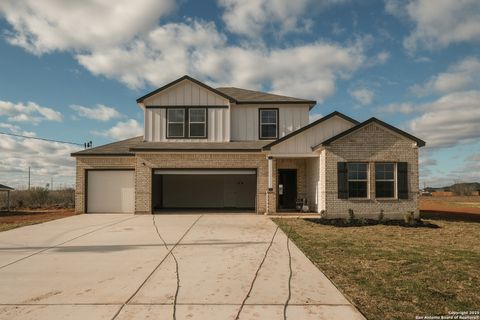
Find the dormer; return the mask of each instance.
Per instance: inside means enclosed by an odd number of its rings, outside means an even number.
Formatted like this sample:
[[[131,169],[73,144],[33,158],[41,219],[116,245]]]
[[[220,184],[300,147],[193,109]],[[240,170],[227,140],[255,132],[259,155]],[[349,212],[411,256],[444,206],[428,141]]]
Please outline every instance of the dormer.
[[[201,82],[186,75],[138,99],[137,102],[144,111],[144,140],[148,142],[222,142],[237,141],[276,140],[308,124],[309,118],[309,110],[315,105],[315,101],[301,99],[250,90],[231,87],[213,88]]]

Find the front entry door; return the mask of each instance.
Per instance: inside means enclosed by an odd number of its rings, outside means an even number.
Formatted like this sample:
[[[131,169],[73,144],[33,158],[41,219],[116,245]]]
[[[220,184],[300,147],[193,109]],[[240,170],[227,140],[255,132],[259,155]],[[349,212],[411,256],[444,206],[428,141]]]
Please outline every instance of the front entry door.
[[[278,169],[278,206],[282,210],[295,209],[297,193],[297,170],[293,169]]]

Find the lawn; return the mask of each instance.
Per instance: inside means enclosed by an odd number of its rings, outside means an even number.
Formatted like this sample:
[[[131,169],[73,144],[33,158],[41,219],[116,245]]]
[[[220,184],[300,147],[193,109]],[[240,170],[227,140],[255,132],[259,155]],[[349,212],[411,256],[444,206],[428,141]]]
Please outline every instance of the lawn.
[[[475,214],[480,214],[480,196],[423,196],[419,198],[419,206],[420,210],[425,211],[452,212],[466,213]]]
[[[4,231],[20,227],[49,221],[70,216],[75,214],[74,209],[40,209],[38,210],[29,210],[6,212],[0,212],[0,231]]]
[[[295,219],[273,219],[295,243],[340,289],[358,308],[369,319],[413,319],[418,316],[446,314],[450,311],[480,310],[480,248],[479,243],[480,223],[439,220],[427,220],[423,227],[407,227],[391,225],[380,225],[349,227],[342,227],[321,224],[314,220]]]

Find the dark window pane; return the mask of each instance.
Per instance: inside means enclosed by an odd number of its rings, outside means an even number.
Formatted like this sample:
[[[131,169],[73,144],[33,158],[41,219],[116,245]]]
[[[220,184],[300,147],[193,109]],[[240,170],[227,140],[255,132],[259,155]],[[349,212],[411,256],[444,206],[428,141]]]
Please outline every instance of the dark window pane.
[[[375,176],[376,180],[393,180],[394,178],[394,164],[392,163],[376,163],[375,166]]]
[[[168,123],[168,136],[171,137],[183,137],[184,135],[184,131],[183,129],[184,125],[180,123],[178,124],[174,123],[170,123],[169,125]]]
[[[190,112],[190,122],[205,122],[205,109],[192,109],[188,112]]]
[[[349,181],[349,198],[366,198],[367,196],[367,182],[365,181]]]
[[[200,124],[202,123],[196,124],[198,123],[192,123],[194,124],[190,124],[190,136],[193,137],[204,137],[205,135],[205,124]]]
[[[184,110],[182,109],[169,109],[168,112],[168,121],[171,122],[184,122]]]
[[[266,123],[271,124],[276,124],[277,122],[277,114],[276,110],[261,110],[261,122],[262,124]]]
[[[375,187],[376,197],[379,198],[393,198],[394,196],[394,182],[392,181],[376,181]]]
[[[367,164],[365,163],[349,163],[347,164],[348,172],[348,179],[351,180],[367,180]]]
[[[273,125],[262,125],[261,128],[261,138],[276,138],[277,136],[277,128],[275,124],[271,124]]]

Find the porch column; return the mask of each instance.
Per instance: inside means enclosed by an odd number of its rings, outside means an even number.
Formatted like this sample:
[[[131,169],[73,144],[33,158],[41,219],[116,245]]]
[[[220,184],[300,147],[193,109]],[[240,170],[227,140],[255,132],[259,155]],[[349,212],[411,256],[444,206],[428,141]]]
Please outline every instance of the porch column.
[[[267,157],[268,161],[268,191],[273,191],[273,179],[272,175],[273,161],[273,157],[271,156],[269,156]]]

